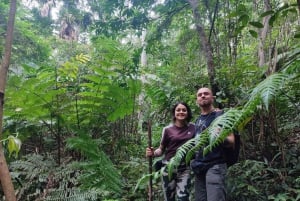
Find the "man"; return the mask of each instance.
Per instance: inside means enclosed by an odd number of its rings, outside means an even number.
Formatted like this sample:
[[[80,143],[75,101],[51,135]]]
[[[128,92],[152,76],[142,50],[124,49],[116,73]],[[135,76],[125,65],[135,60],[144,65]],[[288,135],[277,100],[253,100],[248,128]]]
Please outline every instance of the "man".
[[[203,157],[203,150],[199,150],[191,164],[193,170],[195,174],[195,201],[226,201],[225,182],[225,177],[227,169],[226,161],[223,154],[222,149],[224,147],[229,147],[234,146],[234,135],[230,134],[223,143],[216,147],[210,152]],[[216,110],[213,105],[214,101],[214,97],[211,90],[208,88],[200,88],[197,92],[197,104],[200,106],[201,114],[196,121],[196,135],[201,135],[201,132],[207,128],[216,117],[222,114],[222,111]],[[205,168],[204,171],[197,169],[200,164],[204,164]]]

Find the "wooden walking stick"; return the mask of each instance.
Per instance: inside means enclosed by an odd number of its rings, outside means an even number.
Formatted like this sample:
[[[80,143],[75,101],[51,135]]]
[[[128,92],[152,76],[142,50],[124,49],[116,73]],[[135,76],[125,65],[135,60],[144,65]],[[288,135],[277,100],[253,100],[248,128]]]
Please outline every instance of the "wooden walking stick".
[[[148,191],[149,195],[148,195],[149,197],[149,201],[153,201],[152,194],[153,196],[153,187],[152,182],[153,184],[152,179],[152,157],[148,157],[149,162],[148,166],[149,164],[149,175],[150,173],[149,182],[149,193]],[[151,121],[148,121],[148,147],[151,148],[152,148],[152,138],[151,125]]]

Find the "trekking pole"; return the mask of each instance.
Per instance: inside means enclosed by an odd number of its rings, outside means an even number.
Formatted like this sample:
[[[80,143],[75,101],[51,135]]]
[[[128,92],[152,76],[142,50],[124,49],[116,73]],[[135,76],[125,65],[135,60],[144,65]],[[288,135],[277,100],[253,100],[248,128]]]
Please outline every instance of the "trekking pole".
[[[149,163],[149,170],[148,170],[150,175],[149,180],[149,201],[153,201],[152,195],[153,190],[152,179],[152,157],[148,157]],[[152,137],[151,126],[151,122],[149,119],[148,124],[148,147],[151,148],[152,148]]]

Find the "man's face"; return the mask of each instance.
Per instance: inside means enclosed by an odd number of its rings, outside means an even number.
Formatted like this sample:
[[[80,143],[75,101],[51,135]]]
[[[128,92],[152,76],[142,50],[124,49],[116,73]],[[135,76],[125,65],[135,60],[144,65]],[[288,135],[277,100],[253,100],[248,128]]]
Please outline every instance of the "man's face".
[[[213,104],[214,98],[210,89],[208,88],[200,88],[197,93],[197,104],[201,107],[207,107]]]

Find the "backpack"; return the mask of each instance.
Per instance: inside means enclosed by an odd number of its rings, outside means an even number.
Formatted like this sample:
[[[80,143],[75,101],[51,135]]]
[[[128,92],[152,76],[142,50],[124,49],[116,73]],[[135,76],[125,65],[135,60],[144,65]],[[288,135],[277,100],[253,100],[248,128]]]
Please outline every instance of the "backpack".
[[[223,147],[223,150],[224,156],[226,160],[227,166],[229,167],[235,164],[236,163],[237,163],[239,157],[240,145],[240,135],[237,131],[233,132],[235,140],[235,145],[234,149],[225,147]]]

